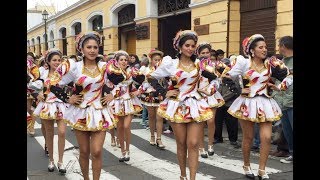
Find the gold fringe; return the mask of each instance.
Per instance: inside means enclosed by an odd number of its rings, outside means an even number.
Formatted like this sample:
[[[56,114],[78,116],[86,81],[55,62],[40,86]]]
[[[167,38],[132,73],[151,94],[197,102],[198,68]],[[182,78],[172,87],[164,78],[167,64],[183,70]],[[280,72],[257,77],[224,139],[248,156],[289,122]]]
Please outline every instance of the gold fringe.
[[[172,122],[178,123],[182,123],[199,122],[203,122],[208,120],[212,118],[213,118],[213,113],[211,109],[207,109],[206,111],[201,113],[199,117],[194,119],[184,119],[182,116],[175,113],[174,118],[172,118],[163,110],[159,108],[158,107],[157,114],[160,116]]]
[[[247,120],[253,122],[259,123],[264,122],[271,122],[280,120],[280,119],[282,115],[282,114],[276,116],[272,118],[259,117],[255,118],[250,118],[243,116],[242,112],[239,111],[235,112],[231,112],[228,108],[227,112],[234,117],[242,120]]]

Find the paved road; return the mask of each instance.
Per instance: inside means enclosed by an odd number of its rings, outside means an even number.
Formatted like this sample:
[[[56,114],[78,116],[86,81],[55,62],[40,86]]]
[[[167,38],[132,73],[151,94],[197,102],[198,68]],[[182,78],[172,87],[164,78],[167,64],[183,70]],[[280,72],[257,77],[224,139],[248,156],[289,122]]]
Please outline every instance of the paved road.
[[[159,150],[154,146],[149,146],[149,141],[150,135],[149,130],[144,129],[139,123],[140,119],[134,119],[132,125],[132,144],[130,147],[130,154],[131,158],[129,162],[125,163],[121,163],[117,160],[120,155],[120,148],[110,146],[110,141],[111,137],[108,132],[103,148],[103,168],[100,180],[156,180],[160,179],[171,180],[179,179],[180,173],[178,163],[176,156],[176,146],[173,134],[165,134],[162,141],[166,146],[166,150]],[[44,153],[44,139],[42,135],[40,127],[41,125],[39,120],[36,121],[36,137],[27,137],[27,154],[28,158],[27,167],[28,180],[82,180],[80,167],[78,160],[79,153],[76,147],[77,143],[73,132],[68,126],[66,133],[66,141],[64,158],[64,162],[67,167],[67,173],[63,176],[58,173],[57,168],[57,162],[55,162],[56,167],[54,172],[47,172],[48,159]],[[234,180],[247,179],[243,177],[241,148],[237,149],[230,145],[227,139],[222,143],[216,144],[214,148],[216,154],[208,159],[199,158],[200,164],[197,176],[197,180],[207,180],[211,179],[222,180]],[[279,158],[270,156],[266,169],[271,179],[284,180],[289,180],[293,179],[293,164],[281,164]],[[252,153],[251,164],[252,169],[256,174],[258,167],[258,161],[259,153]],[[58,161],[58,153],[57,146],[54,146],[54,159]],[[57,136],[55,134],[54,143],[57,144]],[[226,131],[222,136],[227,137]],[[241,140],[241,133],[238,138]],[[57,134],[57,128],[54,133]]]

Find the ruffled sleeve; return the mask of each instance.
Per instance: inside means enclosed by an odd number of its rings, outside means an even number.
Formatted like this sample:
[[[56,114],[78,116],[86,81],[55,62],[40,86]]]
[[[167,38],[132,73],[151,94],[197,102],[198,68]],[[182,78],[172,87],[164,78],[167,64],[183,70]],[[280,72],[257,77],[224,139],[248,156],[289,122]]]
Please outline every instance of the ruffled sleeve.
[[[176,67],[174,66],[172,58],[169,56],[165,56],[162,60],[160,64],[155,71],[150,74],[150,76],[154,78],[159,80],[159,79],[167,77],[173,76],[176,70],[175,69]]]
[[[247,65],[248,60],[243,57],[244,56],[239,55],[234,61],[236,61],[233,63],[235,63],[233,67],[232,67],[230,71],[227,72],[227,74],[231,75],[229,76],[235,77],[239,75],[243,76],[245,72]]]
[[[172,58],[169,56],[165,56],[160,63],[156,69],[156,70],[151,73],[150,76],[147,76],[147,79],[151,86],[156,90],[156,94],[158,94],[160,95],[164,98],[166,94],[167,90],[162,86],[161,85],[158,80],[168,77],[173,76],[176,71]]]
[[[76,63],[74,60],[70,59],[67,60],[59,65],[56,70],[52,76],[50,80],[50,84],[53,85],[65,86],[76,79]]]
[[[273,77],[277,79],[282,82],[278,85],[278,88],[281,90],[287,90],[288,87],[293,84],[293,78],[292,74],[290,74],[289,68],[285,66],[285,64],[280,60],[273,56],[273,57],[270,58],[266,60],[266,64],[267,62],[271,69],[271,77]]]
[[[115,85],[119,84],[121,82],[126,79],[126,74],[118,65],[117,61],[114,59],[108,61],[105,67],[106,67],[105,72],[106,73],[104,77],[107,78],[105,82],[107,82],[107,79],[113,83]]]
[[[131,67],[131,68],[130,72],[133,80],[139,85],[141,85],[145,79],[145,76],[140,70],[135,67]]]
[[[38,92],[43,88],[43,79],[41,79],[40,74],[39,68],[34,64],[30,61],[27,61],[27,88],[31,89],[32,90]]]

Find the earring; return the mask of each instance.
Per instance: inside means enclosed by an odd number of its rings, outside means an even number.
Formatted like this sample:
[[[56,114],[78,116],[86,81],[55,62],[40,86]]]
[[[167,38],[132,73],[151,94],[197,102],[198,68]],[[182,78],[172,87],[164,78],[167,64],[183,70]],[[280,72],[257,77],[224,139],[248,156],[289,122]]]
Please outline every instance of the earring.
[[[251,51],[252,57],[254,57],[254,53],[255,52]]]
[[[179,54],[183,53],[181,52],[183,51],[179,50]]]

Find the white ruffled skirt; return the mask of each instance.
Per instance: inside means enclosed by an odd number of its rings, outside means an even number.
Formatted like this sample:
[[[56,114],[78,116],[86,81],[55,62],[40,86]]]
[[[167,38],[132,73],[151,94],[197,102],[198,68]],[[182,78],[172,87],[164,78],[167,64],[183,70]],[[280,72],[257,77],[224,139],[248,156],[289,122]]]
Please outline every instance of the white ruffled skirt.
[[[282,115],[281,109],[275,100],[271,98],[269,98],[262,96],[256,96],[252,98],[242,97],[244,96],[239,96],[232,104],[228,109],[228,113],[235,117],[239,119],[252,121],[253,122],[257,122],[257,123],[269,121],[276,121],[280,119]]]
[[[33,115],[45,120],[59,120],[63,119],[67,106],[67,104],[62,102],[55,102],[51,103],[43,102],[39,102],[33,113]]]
[[[213,95],[205,97],[204,98],[208,104],[211,108],[217,108],[222,106],[226,103],[225,102],[221,94],[217,91],[213,94]]]
[[[69,106],[66,110],[64,118],[66,123],[68,124],[75,129],[83,131],[97,131],[111,129],[115,127],[113,126],[117,123],[118,119],[114,117],[111,113],[108,108],[96,109],[92,106],[92,105],[86,108],[80,108],[73,105],[69,105]]]
[[[143,109],[140,101],[137,97],[133,97],[129,99],[123,99],[121,98],[112,100],[109,104],[109,106],[111,110],[112,114],[116,115],[117,116],[125,116],[127,115],[139,113]]]
[[[205,121],[213,117],[213,114],[211,108],[208,104],[204,99],[199,99],[199,100],[192,98],[188,98],[183,101],[179,101],[172,99],[167,98],[162,102],[161,102],[157,111],[157,114],[162,117],[172,122],[179,123],[200,122]]]

